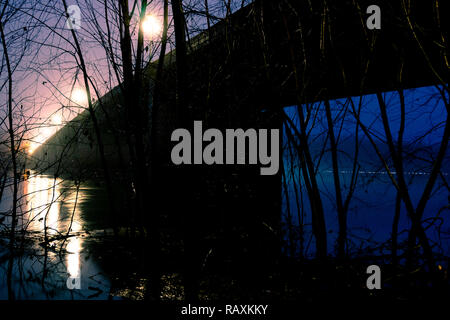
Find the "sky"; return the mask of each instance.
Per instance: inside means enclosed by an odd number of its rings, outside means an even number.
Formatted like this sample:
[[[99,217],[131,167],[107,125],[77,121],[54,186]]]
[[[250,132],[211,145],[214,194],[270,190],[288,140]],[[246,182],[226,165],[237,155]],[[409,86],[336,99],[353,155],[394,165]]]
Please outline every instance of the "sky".
[[[14,70],[13,81],[13,95],[16,112],[15,125],[25,131],[25,144],[29,151],[33,150],[52,135],[64,124],[86,108],[87,100],[83,97],[84,85],[77,63],[71,32],[67,27],[62,1],[22,0],[10,1],[3,20],[12,65]],[[109,54],[102,47],[100,34],[107,35],[104,1],[96,0],[67,0],[67,6],[76,5],[80,10],[80,29],[76,30],[87,66],[88,72],[92,77],[101,96],[113,88],[118,84],[118,80],[109,68],[108,59]],[[146,12],[147,18],[144,24],[145,45],[151,49],[144,52],[146,61],[156,59],[159,48],[163,17],[163,0],[154,0],[149,2]],[[205,15],[194,14],[205,10],[205,0],[185,0],[186,11],[192,12],[187,17],[188,28],[194,35],[206,27]],[[117,1],[107,0],[112,42],[116,55],[119,56],[118,28],[112,12],[117,9]],[[210,14],[218,18],[211,21],[216,22],[226,14],[223,0],[208,0]],[[6,115],[7,88],[6,83],[6,72],[0,72],[0,95],[2,118]],[[171,12],[169,4],[169,52],[173,47],[173,32]],[[230,2],[232,13],[250,1],[234,0]],[[131,24],[136,26],[139,10],[135,10]],[[133,44],[137,44],[137,29],[132,29]],[[8,130],[2,125],[3,135]],[[129,1],[131,11],[134,1]],[[74,18],[78,19],[75,11]]]
[[[26,143],[30,152],[53,134],[64,124],[86,108],[87,102],[84,92],[84,84],[76,60],[71,31],[67,28],[62,1],[22,0],[11,1],[9,18],[5,25],[14,73],[13,95],[16,112],[15,124],[26,132]],[[100,44],[99,34],[107,32],[103,1],[97,0],[67,0],[67,5],[77,5],[80,9],[80,29],[76,30],[89,72],[101,96],[117,85],[118,81],[109,68],[107,54]],[[431,127],[439,124],[445,111],[437,99],[432,97],[436,92],[431,88],[409,90],[406,96],[408,101],[408,125],[404,139],[412,139]],[[145,43],[151,48],[146,54],[146,61],[157,59],[163,14],[162,0],[153,0],[147,9],[148,18],[145,24]],[[373,128],[378,132],[382,132],[375,102],[374,96],[366,96],[362,119],[368,123],[374,121]],[[392,102],[387,105],[394,132],[397,130],[399,113],[398,102],[395,93],[387,93],[386,98]],[[117,1],[108,0],[109,16],[115,54],[119,55],[118,34],[116,24],[112,19]],[[207,27],[205,17],[197,14],[190,14],[187,19],[188,27],[194,34]],[[209,0],[209,8],[211,15],[219,17],[213,23],[226,14],[223,0]],[[6,74],[3,70],[0,74],[0,81],[1,114],[3,119],[6,111],[7,86],[5,86]],[[188,12],[204,12],[204,0],[186,0],[184,3]],[[250,1],[234,0],[230,4],[233,12]],[[439,129],[427,137],[425,142],[431,144],[439,139]],[[173,27],[170,23],[169,33],[170,37],[169,50],[173,48]],[[337,100],[331,103],[338,110],[345,101]],[[135,44],[138,31],[134,30],[133,39]],[[138,11],[133,15],[133,21],[137,21]],[[324,126],[318,126],[315,130],[321,130]]]
[[[447,113],[442,97],[439,91],[435,86],[408,89],[404,91],[405,101],[405,122],[404,141],[408,142],[412,142],[416,141],[424,145],[432,145],[441,142],[446,119]],[[370,129],[371,132],[384,141],[385,137],[384,129],[380,114],[379,107],[376,96],[373,94],[361,96],[362,101],[361,116],[361,122]],[[397,92],[387,92],[382,95],[386,103],[389,122],[392,134],[396,140],[400,125],[400,117],[401,113],[399,96]],[[311,136],[318,135],[326,131],[328,127],[325,112],[325,108],[323,102],[318,102],[311,105],[314,110],[319,110],[320,115],[313,126],[311,121],[308,129],[311,130]],[[341,134],[342,138],[354,136],[354,128],[357,120],[349,113],[345,115],[345,122]],[[343,115],[344,106],[346,103],[347,99],[337,99],[330,102],[333,118]],[[298,123],[298,117],[295,105],[285,108],[287,114]],[[353,102],[357,109],[360,97],[352,97]],[[336,136],[339,134],[338,129],[336,128]]]
[[[351,201],[348,216],[349,242],[356,245],[352,249],[365,245],[364,239],[380,243],[390,240],[396,197],[396,191],[387,177],[373,148],[361,130],[359,136],[365,147],[360,149],[358,161],[360,165],[359,180]],[[433,151],[436,152],[437,146],[441,141],[447,114],[446,108],[436,87],[423,87],[404,90],[406,115],[404,137],[404,147],[411,143],[415,152],[420,148],[434,145]],[[328,232],[329,251],[333,250],[339,228],[334,190],[330,150],[328,141],[323,157],[319,157],[328,128],[324,104],[317,102],[309,106],[318,112],[317,123],[308,125],[309,135],[308,142],[315,166],[320,161],[318,168],[317,179],[326,214],[325,218]],[[292,162],[287,147],[284,151],[285,176],[287,184],[283,186],[282,196],[284,217],[283,223],[287,223],[289,215],[294,225],[298,227],[299,211],[306,215],[303,220],[306,245],[311,234],[311,221],[309,215],[309,203],[306,197],[303,198],[302,206],[298,208],[294,194],[298,194],[299,186],[292,183],[293,176],[298,181],[300,172],[297,161]],[[353,162],[353,145],[356,123],[352,114],[347,114],[341,131],[335,126],[335,137],[340,136],[338,144],[339,170],[344,199],[347,195]],[[385,156],[388,150],[385,141],[385,135],[376,95],[367,95],[362,97],[361,122],[380,138],[375,140],[379,148]],[[405,176],[413,205],[417,206],[429,177],[430,164],[425,162],[404,160]],[[426,208],[423,218],[435,217],[441,209],[448,205],[448,191],[439,177]],[[400,122],[400,106],[398,92],[388,92],[383,94],[387,107],[389,123],[393,137],[397,139]],[[437,224],[426,231],[432,241],[439,241],[446,236],[438,232],[450,229],[449,219],[444,219],[441,225]],[[343,117],[345,99],[330,101],[333,118]],[[408,229],[411,225],[405,209],[402,205],[399,226],[400,231]],[[285,108],[286,113],[299,128],[299,124],[297,106],[290,106]],[[444,177],[448,180],[449,164],[444,160],[442,168]],[[450,251],[450,242],[443,241],[442,249],[447,255]],[[307,253],[313,255],[315,251],[314,238],[308,247]],[[436,154],[425,154],[426,160],[432,160]],[[355,104],[359,103],[359,97],[352,97]],[[406,233],[402,233],[399,238],[403,241]],[[289,204],[285,196],[286,190],[289,195]],[[348,159],[345,151],[350,152]],[[416,153],[420,157],[425,153]],[[306,193],[303,181],[303,192]],[[446,160],[450,155],[448,151]]]

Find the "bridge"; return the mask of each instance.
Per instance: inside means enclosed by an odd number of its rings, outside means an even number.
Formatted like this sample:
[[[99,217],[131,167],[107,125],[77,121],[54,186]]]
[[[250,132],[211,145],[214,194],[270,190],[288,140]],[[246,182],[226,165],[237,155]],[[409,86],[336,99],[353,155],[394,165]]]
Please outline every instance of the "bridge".
[[[182,215],[188,215],[191,232],[198,234],[198,261],[212,249],[218,263],[238,261],[230,264],[230,268],[249,268],[244,274],[249,275],[256,271],[260,263],[270,261],[280,253],[281,171],[275,176],[260,176],[258,166],[192,166],[189,181],[181,181],[178,167],[171,163],[170,154],[173,144],[170,140],[171,131],[181,127],[192,128],[192,120],[202,120],[204,128],[283,128],[283,107],[353,96],[433,85],[446,85],[448,81],[448,46],[441,46],[449,23],[444,17],[437,18],[432,3],[425,1],[414,1],[409,9],[404,10],[401,0],[392,1],[384,0],[369,1],[361,0],[323,1],[289,0],[279,1],[257,0],[190,40],[187,67],[189,105],[192,109],[189,119],[181,117],[176,105],[176,75],[175,52],[168,53],[165,62],[158,117],[151,122],[156,126],[157,145],[149,147],[158,149],[161,179],[158,183],[158,198],[170,220],[175,220]],[[99,158],[89,114],[86,110],[70,122],[33,153],[34,163],[41,167],[53,167],[58,164],[65,170],[100,170]],[[118,149],[121,145],[122,163],[127,163],[126,142],[121,132],[126,126],[120,89],[116,88],[102,98],[102,107],[98,101],[95,106],[101,124],[109,167],[119,171]],[[381,8],[381,29],[368,30],[366,8],[374,3]],[[156,74],[156,62],[147,67],[146,74],[148,81],[145,85],[151,97]],[[449,12],[442,7],[440,12]]]

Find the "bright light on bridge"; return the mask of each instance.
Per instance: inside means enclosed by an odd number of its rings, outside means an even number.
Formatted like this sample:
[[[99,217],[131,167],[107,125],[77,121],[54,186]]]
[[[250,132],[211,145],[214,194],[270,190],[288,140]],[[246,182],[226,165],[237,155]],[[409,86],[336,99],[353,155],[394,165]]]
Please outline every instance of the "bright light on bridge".
[[[162,30],[161,21],[159,21],[159,19],[152,15],[147,15],[144,19],[142,23],[143,32],[148,36],[151,37],[158,35],[161,31]]]
[[[37,134],[34,135],[27,144],[26,148],[28,153],[31,154],[49,138],[57,131],[62,127],[63,123],[63,116],[59,113],[54,113],[50,118],[50,119],[45,122],[43,126],[37,129]]]
[[[71,95],[71,100],[75,103],[82,106],[85,106],[88,101],[87,100],[87,95],[85,90],[80,88],[76,88],[78,89],[74,89]]]
[[[61,125],[63,120],[61,115],[59,114],[55,114],[51,117],[51,121],[53,125],[61,126],[59,125]]]

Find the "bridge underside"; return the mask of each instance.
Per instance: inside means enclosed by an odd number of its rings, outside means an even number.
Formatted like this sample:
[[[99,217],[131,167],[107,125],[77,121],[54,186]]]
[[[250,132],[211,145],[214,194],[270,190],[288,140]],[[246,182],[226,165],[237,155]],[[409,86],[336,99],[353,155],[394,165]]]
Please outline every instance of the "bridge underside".
[[[171,150],[170,133],[177,127],[193,128],[192,120],[202,120],[204,128],[282,128],[281,109],[286,106],[394,90],[447,83],[448,70],[443,59],[444,52],[434,41],[440,37],[440,29],[433,18],[432,5],[422,3],[412,8],[411,15],[419,31],[417,40],[405,20],[400,1],[376,1],[382,9],[382,30],[367,30],[365,9],[374,1],[357,1],[361,11],[350,1],[329,1],[329,15],[334,18],[323,22],[323,1],[313,1],[313,9],[308,6],[309,1],[257,1],[255,5],[245,8],[214,27],[210,45],[203,40],[200,46],[193,39],[194,52],[189,55],[189,101],[194,113],[189,119],[178,119],[174,91],[176,86],[174,62],[166,70],[166,84],[160,118],[155,121],[161,129],[158,149],[162,159],[167,185],[163,193],[176,199],[182,196],[181,207],[173,210],[182,214],[189,214],[188,226],[198,235],[218,234],[225,229],[223,237],[219,242],[241,258],[233,260],[239,264],[247,262],[253,273],[255,266],[276,256],[280,238],[281,186],[281,168],[277,176],[259,176],[259,167],[207,166],[196,166],[190,169],[189,181],[183,181],[169,159]],[[202,255],[210,249],[206,244]],[[180,186],[175,195],[173,186]]]

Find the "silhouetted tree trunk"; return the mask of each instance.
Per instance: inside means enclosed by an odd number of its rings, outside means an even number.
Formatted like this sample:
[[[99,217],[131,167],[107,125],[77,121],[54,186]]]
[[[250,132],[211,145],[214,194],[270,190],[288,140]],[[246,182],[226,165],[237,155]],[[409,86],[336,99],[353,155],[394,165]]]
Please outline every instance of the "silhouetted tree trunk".
[[[301,157],[304,157],[304,177],[308,176],[308,180],[310,181],[310,188],[307,188],[308,194],[310,200],[312,215],[312,221],[313,231],[316,242],[316,253],[319,258],[325,258],[327,255],[327,237],[324,213],[323,206],[317,182],[315,169],[310,152],[308,143],[306,123],[303,104],[301,82],[300,75],[297,69],[297,56],[294,50],[294,45],[289,27],[285,15],[283,19],[288,40],[291,60],[291,64],[293,69],[298,104],[297,108],[299,116],[300,126],[300,130],[299,132],[295,126],[290,126],[298,136],[300,140],[300,147],[299,151],[302,153]]]
[[[92,101],[88,76],[88,73],[84,59],[84,56],[79,43],[78,38],[73,28],[71,28],[71,33],[74,41],[81,70],[83,74],[83,78],[88,102],[88,108],[91,118],[94,129],[95,134],[97,143],[99,148],[99,152],[105,180],[109,201],[110,211],[113,216],[117,216],[116,210],[114,204],[114,197],[110,172],[108,166],[106,159],[103,141],[97,117],[93,106]],[[66,18],[70,20],[69,14],[67,10],[67,4],[65,0],[62,0],[66,14]],[[117,224],[114,227],[115,234],[117,235]]]
[[[326,114],[328,126],[328,135],[330,140],[331,152],[332,156],[333,176],[334,183],[335,189],[337,210],[338,216],[339,227],[338,244],[338,257],[343,258],[345,254],[347,234],[347,219],[343,204],[340,182],[338,164],[338,158],[336,141],[334,133],[334,127],[333,123],[334,121],[332,118],[330,104],[328,100],[325,101]]]
[[[3,50],[3,55],[6,63],[8,76],[8,100],[7,104],[8,122],[8,129],[10,144],[10,151],[12,163],[13,187],[13,191],[10,232],[9,243],[10,259],[8,264],[7,275],[8,297],[10,300],[14,300],[15,298],[12,286],[12,275],[14,260],[15,233],[16,227],[18,182],[17,161],[16,156],[17,154],[15,142],[13,114],[12,85],[13,81],[12,72],[4,30],[3,23],[3,13],[7,3],[5,5],[0,16],[0,33]]]
[[[418,236],[424,249],[424,253],[429,264],[433,266],[433,256],[431,247],[421,224],[421,220],[415,211],[410,197],[405,179],[401,157],[395,148],[388,120],[386,106],[381,93],[377,93],[377,97],[379,105],[387,142],[397,175],[397,183],[399,190],[411,219],[412,225],[411,230],[415,240],[416,235]],[[409,250],[413,250],[413,246],[411,245]]]
[[[194,189],[190,183],[189,179],[192,178],[192,169],[185,167],[181,167],[179,171],[181,183],[178,190],[183,204],[179,209],[185,211],[181,214],[183,221],[182,225],[184,237],[184,279],[185,297],[187,301],[194,301],[198,300],[198,274],[199,270],[198,259],[198,249],[197,235],[195,231],[197,227],[195,223],[197,211],[195,210]],[[186,24],[183,9],[183,4],[182,0],[172,0],[172,10],[174,22],[176,45],[176,68],[177,118],[180,119],[179,124],[183,125],[192,123],[192,111],[188,97],[187,86],[187,49],[185,27]]]
[[[392,261],[394,268],[397,267],[398,261],[397,255],[398,243],[398,226],[400,217],[402,200],[401,195],[399,191],[397,191],[394,216],[392,228]],[[397,148],[398,154],[400,158],[400,164],[403,170],[403,163],[402,159],[403,151],[403,138],[405,127],[405,117],[406,115],[404,93],[403,95],[403,90],[399,90],[400,107],[401,111],[400,126],[398,134],[397,143]]]
[[[151,114],[150,156],[151,174],[149,189],[150,202],[154,208],[159,208],[151,212],[152,218],[149,227],[150,234],[154,237],[150,244],[151,254],[149,261],[153,264],[153,268],[148,268],[151,270],[150,275],[150,281],[148,286],[150,290],[146,289],[146,297],[155,300],[159,300],[161,285],[160,262],[160,255],[161,247],[159,232],[160,234],[160,213],[159,209],[164,205],[160,200],[160,193],[159,188],[162,178],[160,172],[161,168],[160,159],[161,156],[158,151],[158,130],[159,114],[161,103],[161,99],[162,83],[167,43],[168,23],[168,0],[164,0],[164,9],[163,32],[161,40],[161,48],[157,67]]]

